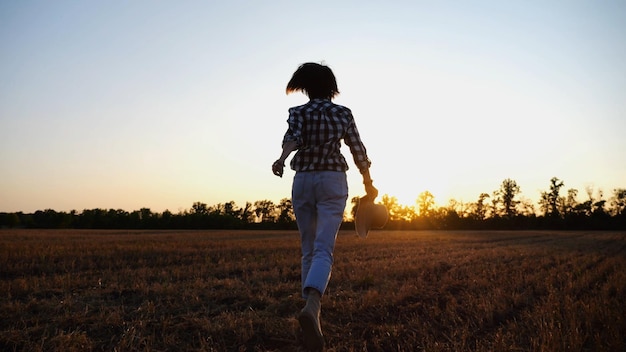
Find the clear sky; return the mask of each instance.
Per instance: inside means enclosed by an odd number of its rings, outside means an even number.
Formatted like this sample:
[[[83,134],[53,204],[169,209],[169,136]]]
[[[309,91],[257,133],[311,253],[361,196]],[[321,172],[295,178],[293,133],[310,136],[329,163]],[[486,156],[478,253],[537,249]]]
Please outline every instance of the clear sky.
[[[305,95],[285,95],[285,87],[294,70],[305,61],[324,62],[334,70],[341,93],[334,101],[351,108],[373,164],[371,174],[381,194],[396,196],[403,204],[412,205],[422,191],[429,190],[441,206],[451,198],[465,202],[475,201],[481,192],[493,193],[506,177],[517,181],[525,198],[536,201],[554,175],[579,192],[579,200],[585,200],[585,187],[592,186],[610,196],[614,188],[626,188],[626,6],[625,0],[451,1],[32,1],[0,1],[0,211],[79,210],[97,208],[135,210],[145,206],[157,212],[186,210],[197,200],[211,205],[234,201],[241,207],[248,201],[289,198],[293,171],[288,169],[282,179],[271,174],[271,164],[279,155],[289,107],[307,102]],[[363,194],[360,176],[349,155],[349,173],[350,197]]]

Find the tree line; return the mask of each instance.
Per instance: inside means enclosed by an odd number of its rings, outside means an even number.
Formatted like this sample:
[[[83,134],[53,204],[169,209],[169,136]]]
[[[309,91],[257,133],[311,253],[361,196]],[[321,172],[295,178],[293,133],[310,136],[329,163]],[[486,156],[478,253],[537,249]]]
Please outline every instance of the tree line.
[[[385,228],[393,230],[465,230],[555,229],[564,230],[626,230],[626,189],[618,188],[607,198],[601,190],[595,191],[591,186],[585,189],[586,199],[579,202],[579,191],[573,188],[563,192],[564,182],[554,176],[550,181],[549,189],[541,192],[538,204],[534,204],[522,196],[520,186],[512,179],[504,179],[499,188],[490,193],[481,193],[475,202],[463,203],[451,198],[446,206],[436,206],[434,195],[427,191],[421,192],[413,206],[399,204],[397,198],[386,194],[379,199],[389,210],[389,220]],[[241,208],[233,201],[210,206],[201,202],[194,202],[190,209],[174,213],[167,210],[161,213],[144,208],[130,212],[120,209],[86,209],[82,211],[58,212],[51,209],[39,210],[31,214],[21,212],[9,213],[0,213],[0,227],[104,229],[297,229],[290,199],[285,198],[276,203],[270,200],[248,202]],[[344,218],[343,229],[353,228],[353,220],[358,204],[358,197],[354,197]]]

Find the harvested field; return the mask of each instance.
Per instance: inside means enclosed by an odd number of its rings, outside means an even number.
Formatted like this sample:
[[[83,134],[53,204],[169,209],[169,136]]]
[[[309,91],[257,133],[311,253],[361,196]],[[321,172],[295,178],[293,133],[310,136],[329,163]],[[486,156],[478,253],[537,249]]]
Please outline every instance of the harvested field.
[[[295,315],[301,307],[299,240],[295,231],[154,231],[0,230],[0,351],[298,351],[299,332]],[[489,232],[375,231],[364,241],[351,232],[340,232],[336,248],[333,275],[322,305],[322,325],[329,351],[626,351],[626,232]]]

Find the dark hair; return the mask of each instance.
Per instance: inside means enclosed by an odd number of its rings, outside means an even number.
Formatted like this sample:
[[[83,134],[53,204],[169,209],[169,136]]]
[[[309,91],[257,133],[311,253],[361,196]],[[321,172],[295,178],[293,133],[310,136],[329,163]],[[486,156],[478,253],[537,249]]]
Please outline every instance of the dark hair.
[[[304,93],[311,99],[315,98],[330,99],[334,98],[339,93],[335,77],[331,69],[327,66],[315,63],[304,63],[295,71],[291,79],[288,83],[286,89],[287,94],[294,92],[300,91]]]

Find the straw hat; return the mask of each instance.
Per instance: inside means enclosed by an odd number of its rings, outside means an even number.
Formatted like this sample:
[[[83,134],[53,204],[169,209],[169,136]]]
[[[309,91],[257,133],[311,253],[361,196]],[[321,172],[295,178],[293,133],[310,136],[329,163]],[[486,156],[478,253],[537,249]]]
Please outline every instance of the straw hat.
[[[388,219],[388,212],[386,207],[382,204],[374,204],[373,200],[363,200],[364,197],[359,199],[358,207],[355,216],[355,228],[358,235],[362,238],[366,238],[370,229],[375,228],[382,228],[386,223]]]

